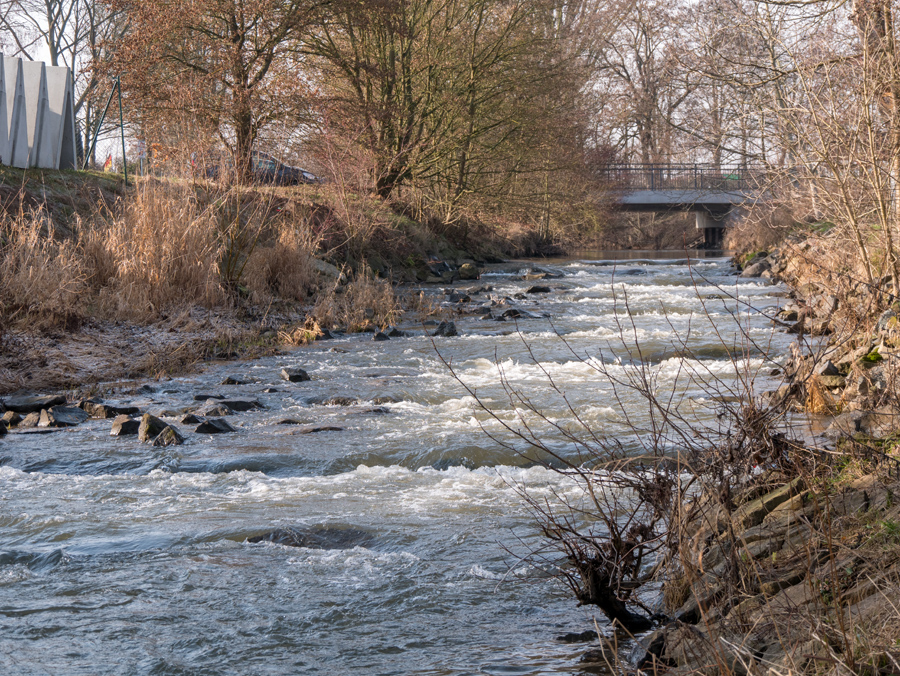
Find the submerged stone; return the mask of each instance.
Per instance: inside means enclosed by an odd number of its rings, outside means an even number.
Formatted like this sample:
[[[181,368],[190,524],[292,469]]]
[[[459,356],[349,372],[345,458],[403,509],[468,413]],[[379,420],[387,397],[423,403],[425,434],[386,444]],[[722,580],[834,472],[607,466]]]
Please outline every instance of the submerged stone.
[[[361,529],[329,527],[318,527],[309,529],[289,528],[282,528],[257,536],[247,538],[247,543],[257,543],[266,542],[288,546],[318,549],[349,549],[359,546],[367,546],[373,542],[374,538],[372,533]]]

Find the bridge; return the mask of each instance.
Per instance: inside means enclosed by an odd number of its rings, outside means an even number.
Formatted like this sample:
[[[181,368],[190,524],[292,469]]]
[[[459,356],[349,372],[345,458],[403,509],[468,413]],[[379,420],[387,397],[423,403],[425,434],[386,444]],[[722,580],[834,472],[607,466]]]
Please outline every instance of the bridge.
[[[697,228],[704,231],[704,242],[707,249],[721,248],[728,215],[744,204],[758,199],[762,192],[764,173],[761,168],[741,165],[682,164],[616,164],[605,167],[602,173],[620,210],[634,212],[656,212],[687,211],[696,213]]]

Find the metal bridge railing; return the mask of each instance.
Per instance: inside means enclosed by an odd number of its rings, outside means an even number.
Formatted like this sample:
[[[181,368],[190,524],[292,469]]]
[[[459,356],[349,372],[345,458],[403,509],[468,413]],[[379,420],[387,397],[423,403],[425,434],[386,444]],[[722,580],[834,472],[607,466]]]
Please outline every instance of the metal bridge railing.
[[[600,172],[601,178],[614,189],[627,191],[640,190],[699,190],[725,192],[747,191],[757,189],[763,177],[762,168],[742,165],[682,164],[615,164],[604,167]]]

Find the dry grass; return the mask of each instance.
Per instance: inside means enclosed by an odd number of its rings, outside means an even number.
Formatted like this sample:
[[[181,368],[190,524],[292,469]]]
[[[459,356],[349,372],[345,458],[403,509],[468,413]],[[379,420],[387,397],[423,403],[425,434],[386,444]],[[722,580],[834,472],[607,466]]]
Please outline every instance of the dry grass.
[[[193,184],[150,180],[142,182],[120,209],[98,208],[90,218],[75,221],[75,236],[62,240],[47,235],[46,220],[40,211],[4,216],[0,223],[0,306],[5,324],[25,320],[32,326],[71,324],[73,318],[98,317],[148,322],[187,306],[227,307],[246,297],[260,304],[280,298],[290,301],[304,301],[318,281],[308,262],[317,245],[306,220],[277,212],[267,196],[228,189],[217,192],[198,190]]]
[[[40,325],[69,324],[78,313],[82,299],[89,285],[90,274],[79,247],[71,241],[59,241],[53,236],[45,236],[45,223],[40,212],[27,216],[20,214],[17,218],[0,221],[0,316],[6,325],[19,319]]]
[[[331,329],[339,328],[352,332],[358,332],[386,327],[395,324],[401,313],[401,305],[392,285],[384,280],[371,278],[368,272],[360,274],[344,288],[334,287],[320,297],[310,315],[320,327]]]

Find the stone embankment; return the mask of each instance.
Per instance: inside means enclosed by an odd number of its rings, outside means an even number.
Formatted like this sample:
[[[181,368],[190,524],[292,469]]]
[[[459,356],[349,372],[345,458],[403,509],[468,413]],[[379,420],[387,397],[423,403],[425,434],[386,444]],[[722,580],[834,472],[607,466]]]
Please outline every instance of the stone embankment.
[[[641,673],[783,675],[794,674],[900,674],[900,400],[896,383],[900,367],[900,308],[888,294],[886,280],[869,285],[816,264],[822,259],[811,242],[789,242],[780,250],[754,256],[745,262],[741,276],[785,282],[792,291],[772,320],[798,337],[778,368],[783,384],[748,403],[754,408],[766,410],[770,421],[807,426],[809,417],[823,434],[780,434],[773,425],[770,438],[807,437],[807,442],[788,441],[780,467],[762,471],[735,497],[723,499],[710,490],[686,507],[681,532],[663,590],[659,629],[639,638],[631,662]],[[604,648],[589,650],[584,662],[606,662],[612,653]]]

